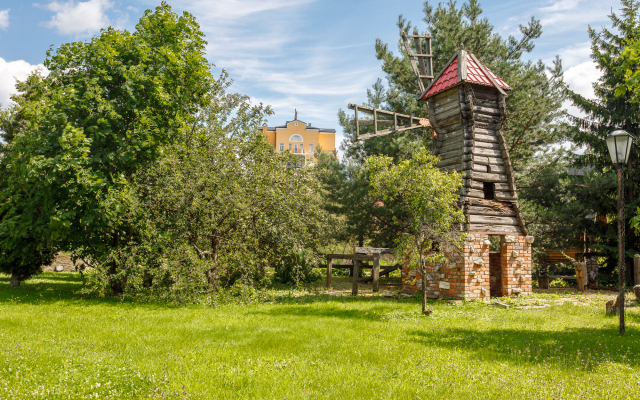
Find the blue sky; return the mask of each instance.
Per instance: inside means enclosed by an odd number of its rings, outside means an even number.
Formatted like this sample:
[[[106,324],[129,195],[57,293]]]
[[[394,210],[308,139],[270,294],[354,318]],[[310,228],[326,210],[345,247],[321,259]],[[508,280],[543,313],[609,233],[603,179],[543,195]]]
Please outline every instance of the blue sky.
[[[186,10],[195,15],[207,37],[209,59],[218,69],[225,68],[234,80],[233,90],[250,96],[253,101],[272,105],[276,113],[269,120],[270,126],[292,119],[297,107],[299,119],[320,127],[338,129],[337,143],[342,139],[336,113],[350,102],[360,103],[366,100],[366,90],[378,78],[384,78],[374,51],[375,38],[380,38],[394,49],[399,33],[395,25],[399,13],[423,29],[423,1],[336,0],[169,0],[175,11]],[[0,0],[0,103],[7,105],[16,78],[21,79],[45,60],[47,48],[71,41],[87,40],[107,26],[131,30],[144,10],[158,5],[161,1],[77,0]],[[588,27],[611,26],[607,14],[620,8],[620,2],[605,0],[543,0],[535,2],[515,1],[482,1],[484,13],[499,34],[519,36],[518,25],[527,23],[532,16],[541,19],[544,33],[529,58],[550,63],[557,53],[562,57],[566,80],[577,91],[588,96],[592,94],[591,83],[600,76],[589,57]]]

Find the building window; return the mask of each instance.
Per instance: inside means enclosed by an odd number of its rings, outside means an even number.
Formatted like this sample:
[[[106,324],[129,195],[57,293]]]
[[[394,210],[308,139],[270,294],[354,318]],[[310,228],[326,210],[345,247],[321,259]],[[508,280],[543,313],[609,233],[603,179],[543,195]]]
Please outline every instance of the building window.
[[[309,144],[309,152],[312,153],[313,153],[313,144]]]
[[[284,149],[284,143],[281,143],[280,146],[280,151],[283,151]]]
[[[293,149],[292,148],[292,144],[290,142],[289,144],[289,150]]]
[[[295,144],[294,147],[294,153],[298,153],[298,144]]]
[[[289,142],[303,142],[303,139],[301,135],[295,134],[289,138]]]

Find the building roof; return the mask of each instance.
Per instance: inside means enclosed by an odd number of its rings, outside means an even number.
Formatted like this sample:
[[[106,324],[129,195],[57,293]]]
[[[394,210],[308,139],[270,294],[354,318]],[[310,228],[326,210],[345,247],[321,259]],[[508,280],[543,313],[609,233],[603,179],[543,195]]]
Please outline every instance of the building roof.
[[[298,122],[303,124],[306,125],[306,130],[309,131],[317,131],[320,133],[331,133],[335,134],[337,130],[333,129],[325,128],[312,127],[310,122],[309,124],[308,124],[300,120],[296,119],[290,121],[286,121],[285,125],[276,126],[272,127],[267,126],[267,131],[275,131],[281,129],[287,129],[287,125],[293,122]]]
[[[510,86],[497,76],[485,66],[481,64],[477,58],[464,50],[461,50],[454,55],[442,71],[419,98],[422,101],[456,85],[465,82],[478,84],[487,86],[496,87],[501,91],[506,90],[513,90]]]

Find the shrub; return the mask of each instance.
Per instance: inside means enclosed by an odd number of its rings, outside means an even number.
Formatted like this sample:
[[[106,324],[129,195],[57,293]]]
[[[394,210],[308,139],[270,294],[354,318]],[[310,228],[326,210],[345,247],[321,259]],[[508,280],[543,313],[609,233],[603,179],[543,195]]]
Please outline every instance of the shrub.
[[[314,270],[311,257],[306,256],[302,253],[293,253],[282,258],[279,262],[275,264],[275,269],[274,282],[282,284],[294,284],[296,287],[302,283],[312,283],[320,279],[320,273]]]

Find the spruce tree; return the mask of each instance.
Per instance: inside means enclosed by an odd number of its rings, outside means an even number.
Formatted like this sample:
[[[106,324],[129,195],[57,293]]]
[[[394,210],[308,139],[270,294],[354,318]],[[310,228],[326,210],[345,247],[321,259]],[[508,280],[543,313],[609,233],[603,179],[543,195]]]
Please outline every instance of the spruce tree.
[[[421,32],[400,14],[397,24],[399,29],[409,33],[427,33],[432,36],[433,68],[436,77],[455,52],[463,48],[477,56],[481,62],[513,87],[507,98],[508,116],[503,127],[516,175],[516,185],[527,178],[525,174],[535,169],[527,168],[537,162],[534,154],[562,141],[562,128],[557,122],[562,113],[561,105],[565,97],[561,62],[558,57],[550,68],[540,61],[535,63],[523,59],[523,55],[533,50],[535,41],[542,33],[540,22],[534,18],[526,25],[520,25],[521,39],[511,36],[504,38],[495,33],[487,18],[482,18],[482,8],[477,0],[471,0],[460,7],[451,2],[434,7],[428,2],[424,2],[424,19],[426,30]],[[355,129],[350,123],[352,117],[340,109],[339,118],[346,137],[341,146],[342,162],[333,162],[327,159],[325,164],[327,172],[325,182],[330,193],[329,208],[345,216],[349,227],[348,234],[371,238],[375,245],[391,245],[398,231],[392,220],[403,218],[391,203],[382,206],[367,197],[368,180],[362,169],[363,160],[370,155],[383,155],[391,157],[397,162],[411,157],[413,152],[423,147],[430,148],[432,139],[431,129],[420,129],[367,140],[363,142],[355,142]],[[382,69],[386,75],[386,88],[379,79],[367,92],[368,106],[426,118],[426,106],[417,102],[419,88],[401,39],[397,44],[398,51],[395,55],[379,38],[376,42],[376,57],[382,61]]]
[[[585,149],[584,154],[575,158],[574,162],[575,166],[593,168],[593,177],[605,182],[598,189],[590,191],[589,206],[603,218],[592,218],[587,227],[587,236],[593,240],[589,245],[601,253],[607,261],[608,270],[613,270],[617,265],[618,238],[617,233],[617,178],[604,138],[615,129],[623,129],[636,137],[640,137],[640,127],[638,123],[640,104],[633,101],[633,92],[620,93],[616,96],[615,90],[624,81],[625,69],[621,67],[624,61],[622,55],[628,43],[640,40],[640,22],[638,10],[640,2],[629,0],[621,0],[622,6],[620,15],[612,12],[609,17],[616,32],[606,28],[598,31],[590,27],[588,31],[591,42],[591,56],[602,75],[593,85],[596,99],[589,99],[567,88],[571,101],[586,117],[569,115],[569,119],[573,124],[573,128],[569,133],[570,140]],[[640,148],[637,143],[632,147],[628,163],[626,167],[625,196],[627,215],[637,209],[640,204],[635,196],[640,182],[636,169],[637,160],[640,155]],[[639,248],[639,238],[628,226],[627,217],[626,243],[627,255],[631,256],[633,250]],[[609,219],[605,223],[605,215]]]

